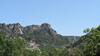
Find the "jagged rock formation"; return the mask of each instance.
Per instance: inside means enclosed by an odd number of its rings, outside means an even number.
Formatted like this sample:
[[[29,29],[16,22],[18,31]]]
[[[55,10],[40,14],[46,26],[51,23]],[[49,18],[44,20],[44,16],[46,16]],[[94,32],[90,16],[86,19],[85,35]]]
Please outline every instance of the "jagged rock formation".
[[[12,24],[7,24],[3,23],[1,24],[0,25],[0,32],[4,32],[8,35],[14,35],[12,34],[17,35],[22,35],[28,32],[38,31],[42,31],[46,33],[51,33],[53,35],[57,35],[56,31],[53,30],[49,24],[45,23],[41,25],[32,25],[24,27],[19,24],[20,23]]]
[[[23,33],[23,28],[19,23],[13,24],[6,24],[2,23],[4,24],[0,24],[0,32],[3,32],[7,34],[5,35],[11,36],[15,36],[24,34]]]
[[[20,36],[24,38],[29,41],[35,41],[35,42],[43,45],[48,44],[52,44],[50,45],[54,44],[58,45],[67,44],[68,43],[68,39],[66,38],[62,38],[63,36],[59,34],[54,30],[51,28],[50,24],[46,23],[44,23],[40,25],[32,25],[24,27],[19,24],[20,23],[11,24],[7,24],[1,23],[0,26],[0,32],[2,32],[6,33],[7,37],[19,37]]]

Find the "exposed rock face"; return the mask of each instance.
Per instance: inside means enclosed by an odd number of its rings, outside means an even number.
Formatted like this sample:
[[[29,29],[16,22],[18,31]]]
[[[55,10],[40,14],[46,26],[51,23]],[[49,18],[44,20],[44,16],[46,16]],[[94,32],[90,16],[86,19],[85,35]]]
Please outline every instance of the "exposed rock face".
[[[23,30],[24,34],[24,38],[25,37],[30,40],[35,40],[35,41],[40,43],[44,41],[47,42],[51,41],[50,42],[56,41],[57,39],[57,37],[59,37],[56,31],[51,28],[50,24],[46,23],[44,23],[40,25],[32,25],[24,27],[24,32]],[[53,40],[54,41],[52,41],[52,40]]]
[[[41,25],[41,29],[44,31],[50,32],[48,33],[55,37],[57,35],[58,35],[56,31],[52,29],[50,25],[47,23],[45,23]]]
[[[47,33],[53,35],[53,36],[57,35],[56,31],[53,30],[50,25],[46,23],[39,25],[32,25],[24,27],[19,24],[20,23],[12,24],[6,24],[2,23],[1,25],[0,23],[0,32],[5,32],[8,36],[12,36],[23,35],[29,33],[35,32],[36,31],[43,32],[47,34]]]
[[[32,25],[24,27],[19,24],[20,23],[10,24],[6,24],[2,23],[1,25],[0,23],[0,32],[2,32],[6,33],[7,37],[12,37],[10,38],[15,37],[19,37],[19,36],[26,39],[26,40],[30,41],[35,40],[33,41],[41,45],[45,46],[47,44],[56,45],[60,45],[68,43],[68,40],[69,36],[67,39],[67,36],[64,38],[65,37],[59,34],[54,30],[52,28],[50,25],[51,24],[45,23],[44,23],[40,25]]]
[[[6,24],[2,23],[4,24],[0,24],[0,32],[2,32],[6,33],[6,35],[10,36],[14,36],[23,34],[23,28],[19,23],[13,24]]]

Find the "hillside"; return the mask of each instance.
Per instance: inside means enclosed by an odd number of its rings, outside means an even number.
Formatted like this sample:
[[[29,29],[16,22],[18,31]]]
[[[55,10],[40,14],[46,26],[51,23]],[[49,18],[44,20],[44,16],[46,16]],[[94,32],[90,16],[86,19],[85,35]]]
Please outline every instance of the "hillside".
[[[99,27],[88,29],[87,28],[84,32],[87,34],[82,36],[81,37],[81,38],[72,45],[74,48],[79,48],[81,51],[82,49],[82,51],[84,54],[84,56],[100,56],[100,26],[97,26]]]
[[[63,36],[59,34],[53,29],[52,28],[49,23],[44,23],[40,25],[31,25],[24,27],[19,24],[20,23],[10,24],[2,24],[1,22],[0,27],[0,56],[100,56],[100,26],[97,26],[99,27],[84,30],[85,35],[81,36]]]
[[[10,24],[1,23],[0,26],[0,32],[2,32],[6,34],[6,36],[10,38],[19,37],[25,38],[28,42],[32,41],[38,43],[36,44],[40,44],[42,46],[50,45],[57,46],[66,46],[66,44],[70,44],[74,41],[78,40],[79,38],[76,37],[78,36],[63,36],[59,34],[53,29],[52,28],[50,24],[46,23],[44,23],[40,25],[31,25],[24,27],[18,23]]]

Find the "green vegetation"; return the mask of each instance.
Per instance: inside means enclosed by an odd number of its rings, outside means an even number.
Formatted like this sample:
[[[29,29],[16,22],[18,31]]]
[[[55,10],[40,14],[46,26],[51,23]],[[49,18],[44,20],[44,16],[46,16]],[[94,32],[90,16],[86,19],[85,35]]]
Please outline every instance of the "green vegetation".
[[[44,43],[41,41],[45,38],[44,42],[45,41],[48,42],[47,44],[46,46],[37,47],[39,48],[37,49],[33,49],[31,50],[27,48],[28,46],[27,47],[28,43],[27,40],[21,37],[7,37],[4,33],[0,33],[0,56],[100,56],[100,26],[96,27],[98,28],[86,29],[84,32],[87,34],[85,35],[84,35],[77,41],[73,44],[70,45],[72,46],[66,47],[65,46],[59,47],[55,47],[51,45],[48,44],[52,44],[49,42],[48,41],[48,39],[46,41],[46,37],[43,38],[41,35],[42,38],[39,39],[41,40],[37,42],[41,42]],[[64,39],[61,39],[63,40],[59,40],[63,42]],[[34,35],[37,36],[39,35]],[[66,44],[67,46],[67,43]]]
[[[67,50],[63,48],[61,49],[59,48],[49,47],[39,48],[42,50],[35,49],[37,50],[33,49],[35,50],[30,50],[26,48],[27,46],[27,45],[26,41],[22,38],[21,37],[11,38],[6,37],[5,34],[1,33],[0,34],[0,56],[57,56],[61,55],[59,56],[63,55],[63,56],[68,52],[64,53],[66,52],[62,52]]]
[[[83,36],[75,43],[74,42],[74,47],[77,47],[77,45],[79,49],[83,52],[84,56],[100,56],[100,51],[99,53],[100,47],[100,26],[96,27],[98,28],[87,29],[83,31],[87,34]]]
[[[90,30],[85,33],[87,33],[83,38],[83,42],[85,43],[83,47],[83,51],[85,55],[86,56],[95,56],[100,55],[99,53],[100,53],[98,50],[100,49],[100,25],[99,27],[90,29]],[[97,53],[98,53],[98,54],[97,55]]]

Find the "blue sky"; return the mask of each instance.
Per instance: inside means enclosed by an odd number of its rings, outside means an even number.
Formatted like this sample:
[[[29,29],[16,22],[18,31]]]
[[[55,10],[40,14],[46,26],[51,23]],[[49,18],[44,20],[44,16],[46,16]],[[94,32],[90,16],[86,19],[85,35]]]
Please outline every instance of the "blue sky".
[[[83,34],[83,30],[89,27],[94,27],[99,25],[100,23],[100,0],[0,0],[0,23],[14,23],[18,22],[20,23],[24,26],[33,24],[37,24],[46,23],[44,22],[51,24],[54,29],[59,33],[63,35],[81,35]]]

